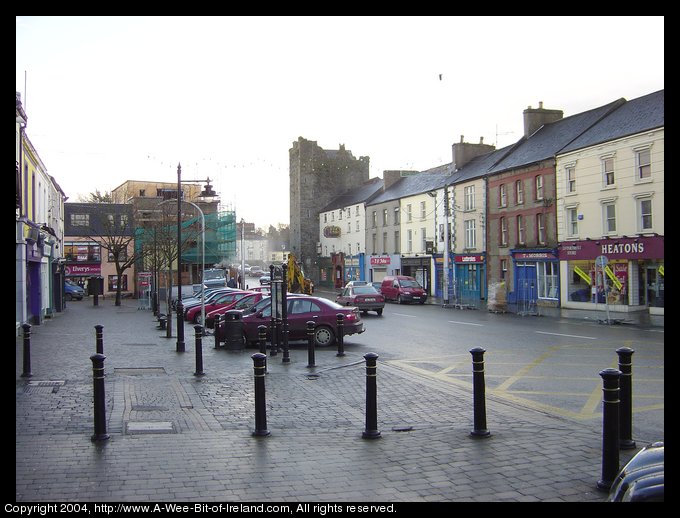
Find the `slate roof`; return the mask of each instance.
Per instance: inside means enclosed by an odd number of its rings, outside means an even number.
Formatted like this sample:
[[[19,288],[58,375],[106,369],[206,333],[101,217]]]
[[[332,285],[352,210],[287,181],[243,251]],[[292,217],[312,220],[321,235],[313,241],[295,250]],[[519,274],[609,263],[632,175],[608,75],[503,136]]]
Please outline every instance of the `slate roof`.
[[[374,205],[435,190],[441,188],[452,180],[453,168],[453,164],[444,164],[415,175],[402,177],[398,180],[386,190],[371,199],[367,205]]]
[[[489,174],[495,174],[508,170],[526,166],[544,160],[552,158],[562,149],[605,116],[627,101],[622,98],[611,103],[544,125],[527,138],[522,138],[508,155],[489,170]]]
[[[629,101],[619,107],[605,118],[597,123],[562,149],[559,153],[564,153],[614,140],[664,126],[664,89]]]
[[[341,209],[348,206],[363,203],[372,198],[382,187],[384,183],[382,178],[376,177],[370,179],[358,186],[337,196],[326,206],[319,212],[327,212],[332,210]]]

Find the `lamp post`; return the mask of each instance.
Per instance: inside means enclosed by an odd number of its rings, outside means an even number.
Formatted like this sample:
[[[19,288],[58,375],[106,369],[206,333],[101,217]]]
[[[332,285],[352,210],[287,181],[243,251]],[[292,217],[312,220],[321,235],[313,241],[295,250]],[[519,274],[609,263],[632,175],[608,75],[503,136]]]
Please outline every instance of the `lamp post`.
[[[241,222],[241,279],[240,288],[245,290],[245,229],[245,222],[242,217]]]

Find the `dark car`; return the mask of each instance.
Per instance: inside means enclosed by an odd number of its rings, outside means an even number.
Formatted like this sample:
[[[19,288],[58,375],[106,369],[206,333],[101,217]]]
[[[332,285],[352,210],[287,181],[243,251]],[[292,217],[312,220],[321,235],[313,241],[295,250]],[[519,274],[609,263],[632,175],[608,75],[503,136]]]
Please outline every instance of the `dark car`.
[[[607,500],[613,502],[655,501],[664,502],[664,442],[656,442],[646,446],[632,457],[628,463],[623,467],[613,483]]]
[[[215,320],[218,315],[224,315],[227,311],[234,310],[238,310],[242,311],[247,310],[261,300],[264,296],[262,292],[258,291],[248,292],[242,297],[229,304],[213,310],[206,314],[205,319],[206,321],[205,326],[208,328],[213,329]]]
[[[289,341],[307,340],[307,321],[315,322],[314,331],[315,345],[320,347],[332,345],[336,341],[337,331],[337,314],[341,312],[344,316],[343,325],[343,336],[363,333],[365,329],[359,310],[354,307],[344,307],[334,302],[324,298],[307,295],[288,295],[287,302],[287,309]],[[244,312],[241,319],[243,326],[244,340],[246,344],[253,344],[258,342],[258,328],[261,324],[267,327],[267,340],[271,338],[270,326],[271,320],[271,296],[263,299],[248,310]],[[225,332],[221,329],[220,336],[226,336]],[[219,327],[225,326],[223,321]]]
[[[75,300],[82,300],[85,295],[85,292],[83,288],[77,285],[72,283],[69,281],[65,281],[64,287],[65,299],[66,301]]]
[[[385,304],[385,298],[374,287],[369,284],[357,285],[350,285],[348,284],[336,299],[337,303],[343,306],[354,306],[365,313],[369,311],[376,311],[378,315],[382,315]]]
[[[209,293],[208,293],[207,289],[204,294],[204,303],[209,304],[222,294],[233,292],[239,292],[244,290],[233,289],[224,287],[226,288],[219,288],[211,289]],[[200,306],[202,302],[200,294],[196,297],[190,297],[182,300],[184,314],[185,318],[188,311],[193,307]]]

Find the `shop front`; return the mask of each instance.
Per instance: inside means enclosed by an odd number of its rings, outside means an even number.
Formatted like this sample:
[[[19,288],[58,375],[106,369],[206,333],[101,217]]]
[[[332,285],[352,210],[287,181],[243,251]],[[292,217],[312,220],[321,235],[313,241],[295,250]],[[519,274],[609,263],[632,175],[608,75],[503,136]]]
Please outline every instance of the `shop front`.
[[[345,265],[345,284],[350,281],[357,280],[365,280],[364,263],[363,259],[365,254],[361,253],[355,255],[345,256],[344,267]]]
[[[486,259],[485,254],[454,254],[454,276],[453,299],[456,304],[468,305],[476,307],[480,305],[482,300],[486,299]]]
[[[428,295],[432,295],[431,276],[431,267],[432,257],[429,255],[418,255],[413,257],[401,257],[401,275],[404,275],[414,277],[419,284],[424,288]]]
[[[538,314],[545,314],[548,309],[559,307],[559,262],[556,249],[521,249],[511,250],[513,265],[513,276],[514,282],[513,293],[510,298],[517,306],[517,313]]]
[[[628,237],[564,242],[559,247],[562,307],[567,308],[600,310],[606,305],[613,311],[628,312],[648,310],[650,314],[663,315],[664,301],[664,236],[641,236],[633,238]]]
[[[371,282],[381,282],[386,275],[401,275],[401,265],[400,256],[395,254],[396,255],[375,255],[367,256],[366,259],[367,280]]]

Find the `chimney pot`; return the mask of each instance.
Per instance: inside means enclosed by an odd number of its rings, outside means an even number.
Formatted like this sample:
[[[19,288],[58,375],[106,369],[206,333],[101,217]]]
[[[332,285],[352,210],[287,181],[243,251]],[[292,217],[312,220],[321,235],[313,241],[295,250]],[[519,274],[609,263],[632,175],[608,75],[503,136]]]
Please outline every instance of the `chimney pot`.
[[[480,136],[480,142],[478,143],[483,144],[483,136]]]
[[[543,109],[543,102],[541,101],[539,101],[539,109]]]
[[[460,138],[460,143],[463,143],[464,141],[464,135],[461,135]]]

